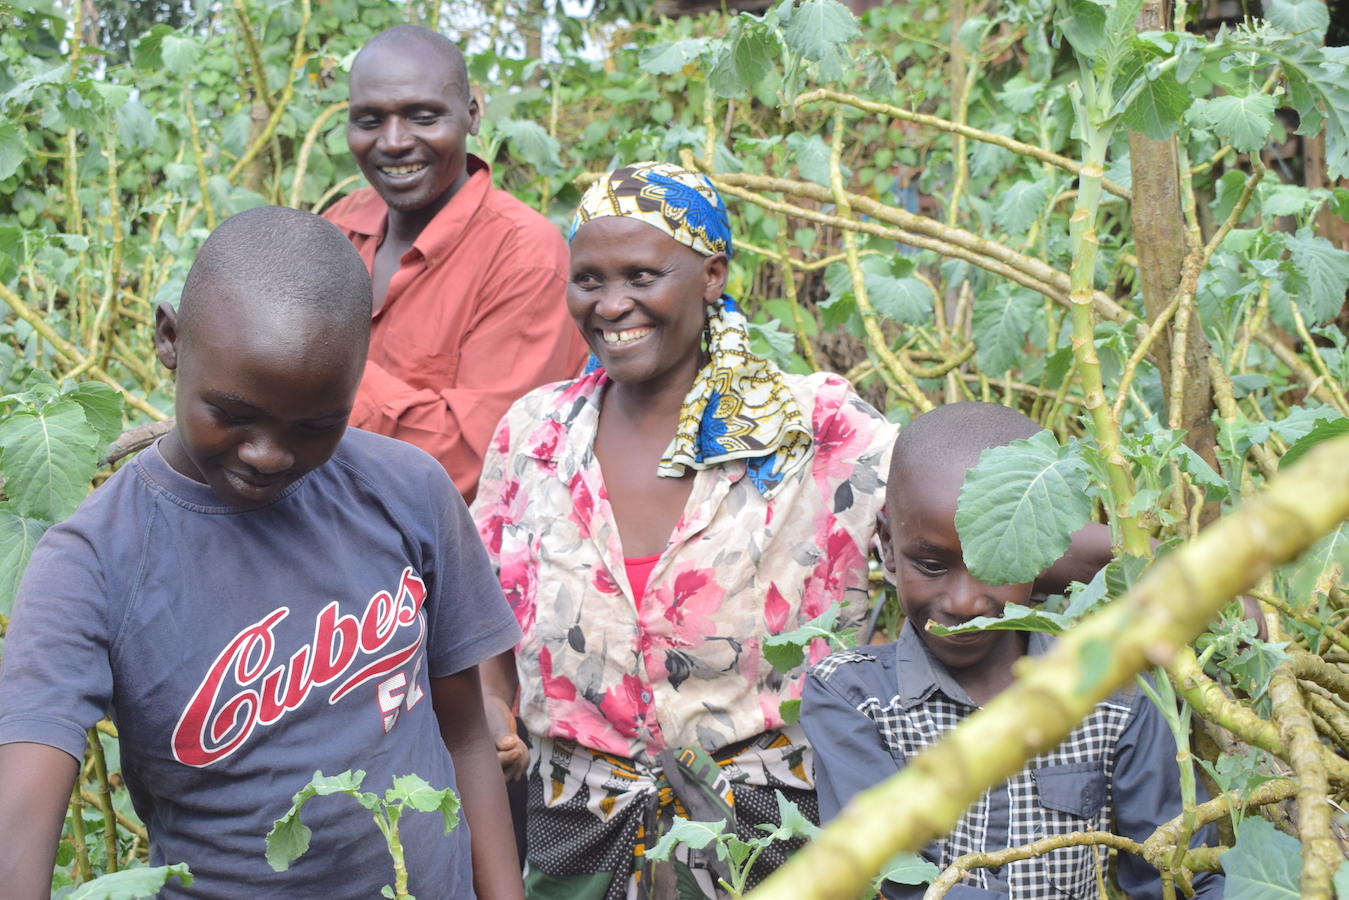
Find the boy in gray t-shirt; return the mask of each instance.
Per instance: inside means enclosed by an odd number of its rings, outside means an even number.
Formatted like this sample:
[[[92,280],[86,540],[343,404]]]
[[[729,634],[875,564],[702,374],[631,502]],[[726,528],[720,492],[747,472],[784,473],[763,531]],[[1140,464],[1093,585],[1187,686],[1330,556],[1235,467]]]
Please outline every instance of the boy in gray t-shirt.
[[[315,215],[263,207],[232,217],[207,239],[188,277],[178,311],[165,304],[157,310],[156,351],[177,376],[175,429],[117,473],[39,543],[21,585],[0,668],[0,878],[6,898],[46,898],[64,813],[90,728],[109,711],[120,732],[123,776],[149,833],[152,865],[187,862],[197,879],[189,891],[171,880],[163,896],[371,898],[394,880],[392,863],[370,815],[347,797],[316,797],[303,810],[313,834],[310,850],[282,874],[265,860],[265,835],[315,771],[366,770],[364,789],[381,793],[406,773],[460,792],[466,824],[445,836],[440,815],[409,813],[399,822],[412,893],[424,900],[516,899],[522,892],[504,786],[482,707],[477,664],[515,645],[520,635],[462,500],[437,462],[412,446],[345,427],[365,364],[372,290],[362,261],[339,231]]]

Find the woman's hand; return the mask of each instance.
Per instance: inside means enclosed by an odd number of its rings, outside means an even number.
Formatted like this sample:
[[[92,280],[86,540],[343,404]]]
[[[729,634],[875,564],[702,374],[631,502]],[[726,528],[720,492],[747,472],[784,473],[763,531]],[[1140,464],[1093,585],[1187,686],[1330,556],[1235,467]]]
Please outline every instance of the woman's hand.
[[[526,773],[529,761],[529,751],[523,740],[518,736],[515,717],[510,709],[501,698],[491,692],[484,692],[484,704],[489,731],[493,739],[499,763],[506,781],[511,782],[518,780]]]

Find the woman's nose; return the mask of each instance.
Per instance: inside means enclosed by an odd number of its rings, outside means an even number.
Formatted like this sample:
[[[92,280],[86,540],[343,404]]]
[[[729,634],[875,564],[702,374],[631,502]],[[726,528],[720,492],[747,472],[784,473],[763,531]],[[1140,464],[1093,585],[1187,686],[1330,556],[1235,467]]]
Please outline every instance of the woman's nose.
[[[600,296],[596,305],[596,312],[603,318],[610,321],[617,320],[633,308],[634,302],[627,294],[622,285],[607,285],[600,289]]]

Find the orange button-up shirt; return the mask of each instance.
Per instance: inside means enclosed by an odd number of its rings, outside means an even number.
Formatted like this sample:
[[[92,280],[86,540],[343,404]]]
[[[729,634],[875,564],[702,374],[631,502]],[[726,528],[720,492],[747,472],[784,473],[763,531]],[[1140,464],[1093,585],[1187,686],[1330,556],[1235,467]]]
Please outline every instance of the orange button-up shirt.
[[[469,179],[421,233],[391,279],[385,301],[374,314],[369,355],[350,424],[412,443],[439,459],[468,503],[474,498],[486,448],[499,421],[514,400],[540,385],[576,376],[588,352],[583,339],[566,311],[565,298],[569,262],[567,245],[554,225],[504,191],[493,188],[489,165],[470,154],[468,161]],[[377,247],[386,233],[388,207],[372,188],[355,191],[323,214],[353,241],[371,271]]]

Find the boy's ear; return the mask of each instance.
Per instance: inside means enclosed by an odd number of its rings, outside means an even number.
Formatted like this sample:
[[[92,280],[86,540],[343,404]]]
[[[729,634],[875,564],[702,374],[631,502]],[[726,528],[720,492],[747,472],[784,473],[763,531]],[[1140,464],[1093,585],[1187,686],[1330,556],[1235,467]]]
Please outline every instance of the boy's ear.
[[[178,326],[176,309],[168,302],[160,302],[155,311],[155,324],[154,341],[157,356],[164,367],[170,370],[176,369],[178,365],[178,350],[181,339],[181,333]]]
[[[891,585],[897,582],[896,566],[892,543],[892,536],[887,513],[883,508],[877,515],[877,538],[880,543],[881,549],[882,567]]]

